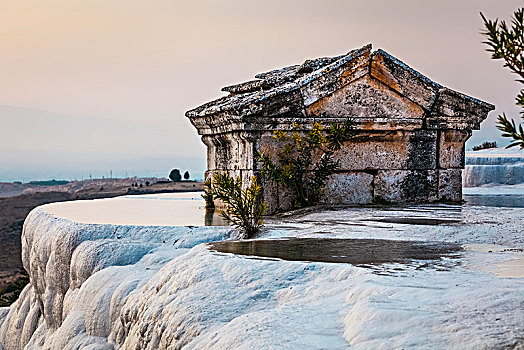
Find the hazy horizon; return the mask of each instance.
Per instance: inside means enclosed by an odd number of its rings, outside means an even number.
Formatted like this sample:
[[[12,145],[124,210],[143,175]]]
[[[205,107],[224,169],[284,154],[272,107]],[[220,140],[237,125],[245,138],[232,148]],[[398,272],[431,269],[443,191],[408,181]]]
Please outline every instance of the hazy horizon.
[[[426,3],[413,0],[392,2],[375,0],[366,2],[331,0],[321,2],[293,0],[283,1],[156,1],[79,0],[21,1],[5,0],[0,6],[0,181],[31,180],[54,178],[70,179],[107,174],[111,169],[114,176],[134,173],[141,176],[166,175],[172,167],[187,170],[196,178],[201,178],[205,167],[205,148],[195,130],[184,115],[185,111],[225,94],[219,91],[224,86],[252,79],[257,73],[301,62],[308,58],[338,55],[371,42],[375,49],[382,48],[440,84],[492,103],[498,106],[468,142],[468,148],[485,141],[497,141],[501,147],[508,144],[494,127],[497,115],[503,112],[514,118],[519,118],[514,100],[519,88],[514,76],[498,62],[491,60],[479,32],[483,29],[480,10],[489,18],[508,19],[522,1],[445,1]]]
[[[70,180],[107,177],[110,172],[116,177],[167,177],[171,169],[178,168],[184,171],[188,170],[194,179],[202,179],[206,164],[199,158],[185,156],[178,150],[170,150],[170,130],[134,121],[124,123],[110,119],[90,118],[77,118],[45,111],[26,108],[5,106],[0,106],[0,112],[4,117],[2,121],[3,128],[0,132],[0,149],[4,151],[0,156],[0,182],[5,182],[56,179]],[[140,138],[142,133],[156,135],[158,142],[145,148],[142,144],[128,144],[128,140]],[[18,142],[19,135],[4,131],[23,130],[25,141]]]

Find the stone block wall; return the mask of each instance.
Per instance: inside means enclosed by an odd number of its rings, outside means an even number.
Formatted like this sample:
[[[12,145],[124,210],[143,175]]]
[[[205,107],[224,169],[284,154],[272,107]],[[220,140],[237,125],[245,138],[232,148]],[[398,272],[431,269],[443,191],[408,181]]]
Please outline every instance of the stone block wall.
[[[340,168],[332,175],[325,188],[321,203],[332,205],[447,201],[456,202],[462,199],[461,169],[464,165],[464,144],[471,133],[461,130],[393,130],[380,132],[361,131],[334,154],[334,159],[340,161]],[[292,209],[293,198],[291,193],[280,185],[267,181],[260,175],[259,166],[255,160],[255,152],[259,151],[272,155],[276,160],[276,155],[285,144],[281,141],[276,141],[271,131],[254,133],[247,137],[241,133],[230,133],[217,138],[205,136],[208,147],[208,168],[206,178],[218,172],[228,171],[232,176],[238,176],[247,184],[254,175],[264,187],[263,195],[270,213]]]
[[[341,166],[337,172],[333,174],[325,188],[321,203],[333,205],[371,204],[376,203],[431,202],[439,201],[452,202],[462,201],[461,170],[463,166],[464,143],[470,134],[452,130],[434,130],[428,131],[416,130],[414,131],[395,131],[387,133],[368,133],[360,134],[350,141],[346,142],[341,150],[335,153],[334,158],[340,161]],[[278,200],[282,195],[283,189],[276,190],[274,185],[265,189],[264,197],[269,206],[271,212],[291,209],[291,200],[289,194],[286,201]],[[263,150],[275,155],[279,147],[268,148]]]

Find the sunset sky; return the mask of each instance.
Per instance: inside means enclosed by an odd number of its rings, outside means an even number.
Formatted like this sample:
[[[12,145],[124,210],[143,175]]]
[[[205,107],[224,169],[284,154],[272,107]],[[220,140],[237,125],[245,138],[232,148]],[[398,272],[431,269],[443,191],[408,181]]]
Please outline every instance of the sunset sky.
[[[0,8],[0,181],[45,177],[74,177],[101,176],[112,170],[114,175],[166,175],[172,167],[187,169],[198,179],[205,168],[205,149],[194,129],[184,115],[185,111],[222,95],[220,87],[251,79],[256,73],[301,62],[308,58],[341,54],[368,43],[385,50],[434,80],[446,86],[495,104],[497,108],[468,143],[469,147],[482,141],[493,140],[505,145],[494,125],[495,116],[503,111],[515,117],[519,114],[513,102],[520,86],[502,63],[491,60],[482,43],[480,10],[489,18],[509,18],[513,11],[522,4],[522,0],[421,1],[283,0],[172,1],[152,0],[49,0],[43,1],[1,0]]]

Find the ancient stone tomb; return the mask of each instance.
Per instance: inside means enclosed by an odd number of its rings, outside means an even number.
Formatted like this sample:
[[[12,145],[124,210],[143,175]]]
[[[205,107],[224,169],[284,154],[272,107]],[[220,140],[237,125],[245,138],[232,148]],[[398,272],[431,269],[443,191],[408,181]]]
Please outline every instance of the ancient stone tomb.
[[[341,165],[339,171],[332,176],[324,191],[323,202],[327,204],[367,204],[375,202],[412,202],[461,201],[461,170],[464,166],[464,143],[495,106],[439,85],[382,50],[371,52],[371,44],[340,56],[307,60],[303,63],[256,75],[254,80],[223,88],[229,95],[205,104],[186,113],[207,146],[207,177],[217,172],[227,171],[246,180],[259,173],[255,155],[258,150],[274,155],[280,146],[272,135],[274,130],[289,130],[294,122],[307,130],[315,121],[325,125],[351,118],[355,123],[358,134],[344,145],[335,155]],[[270,213],[291,208],[292,198],[284,188],[262,180],[263,194]]]

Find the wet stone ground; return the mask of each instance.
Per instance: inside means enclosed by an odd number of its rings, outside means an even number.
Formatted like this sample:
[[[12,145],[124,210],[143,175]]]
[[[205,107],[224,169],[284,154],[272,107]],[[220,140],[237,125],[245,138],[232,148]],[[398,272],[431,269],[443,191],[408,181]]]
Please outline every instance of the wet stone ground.
[[[393,240],[378,239],[298,238],[283,238],[281,239],[267,239],[243,241],[225,241],[210,243],[209,246],[212,251],[269,259],[278,259],[296,261],[339,263],[347,263],[357,266],[366,267],[389,263],[398,263],[407,264],[416,260],[426,261],[421,266],[430,266],[432,260],[437,262],[444,258],[455,258],[460,256],[461,246],[453,243]]]

